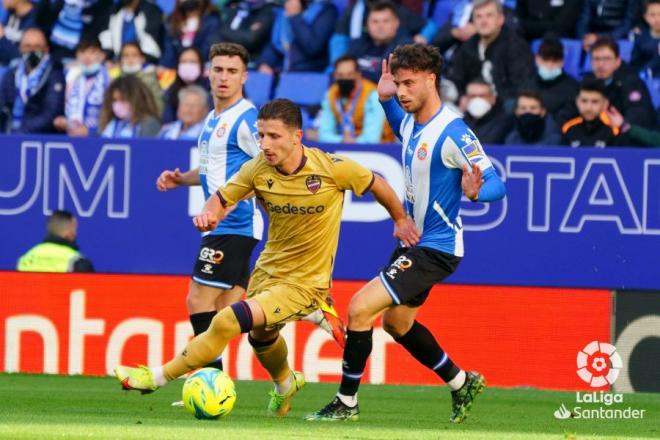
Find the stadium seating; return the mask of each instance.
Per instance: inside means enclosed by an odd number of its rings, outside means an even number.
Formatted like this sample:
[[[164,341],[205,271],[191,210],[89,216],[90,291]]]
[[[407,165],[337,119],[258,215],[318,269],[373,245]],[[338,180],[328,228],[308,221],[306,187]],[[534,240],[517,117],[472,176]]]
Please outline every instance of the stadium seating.
[[[579,40],[569,39],[560,39],[564,48],[564,71],[578,80],[581,76],[581,69],[582,45]],[[532,42],[531,47],[534,54],[537,54],[542,40],[538,39]]]
[[[268,74],[261,73],[257,71],[249,71],[248,78],[244,88],[246,96],[249,99],[258,107],[259,107],[268,101],[271,97],[273,82],[273,76]]]
[[[660,107],[660,78],[649,78],[645,80],[645,81],[652,99],[654,108],[659,109]]]
[[[281,74],[275,92],[275,98],[285,97],[302,106],[311,106],[320,105],[329,86],[330,82],[330,78],[326,73],[304,72],[290,72]]]

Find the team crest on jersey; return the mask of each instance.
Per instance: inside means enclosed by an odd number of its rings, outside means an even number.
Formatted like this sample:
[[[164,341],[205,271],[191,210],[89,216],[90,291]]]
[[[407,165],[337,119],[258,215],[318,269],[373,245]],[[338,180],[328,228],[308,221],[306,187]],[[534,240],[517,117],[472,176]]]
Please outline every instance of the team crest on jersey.
[[[320,177],[315,175],[311,175],[306,178],[306,186],[309,191],[314,194],[317,193],[321,186],[321,179]]]
[[[461,138],[466,144],[460,148],[470,163],[475,164],[479,162],[484,158],[484,154],[479,143],[479,141],[468,134],[464,134]]]
[[[417,152],[417,158],[420,160],[425,160],[428,154],[427,146],[428,146],[426,142],[423,142]]]
[[[224,136],[226,132],[227,125],[228,124],[224,123],[220,125],[216,131],[216,135],[219,139],[220,138]]]

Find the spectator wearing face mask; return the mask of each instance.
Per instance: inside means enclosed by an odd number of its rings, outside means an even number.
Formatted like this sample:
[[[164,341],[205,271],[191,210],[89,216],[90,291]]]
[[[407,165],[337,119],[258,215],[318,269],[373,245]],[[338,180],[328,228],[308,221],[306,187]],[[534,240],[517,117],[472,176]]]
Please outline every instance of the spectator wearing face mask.
[[[204,54],[208,54],[211,45],[214,40],[214,36],[220,26],[220,16],[210,0],[176,0],[175,8],[167,21],[164,54],[160,65],[170,68],[174,68],[180,52],[186,48],[194,47]]]
[[[110,59],[118,58],[123,47],[127,43],[136,43],[149,62],[154,64],[158,63],[163,54],[161,45],[164,37],[163,14],[161,9],[156,3],[149,0],[120,0],[111,15],[108,23],[108,27],[99,34],[99,39],[102,45],[103,49],[107,51]]]
[[[99,119],[105,91],[110,82],[108,70],[104,64],[105,54],[97,40],[81,41],[76,50],[76,65],[71,68],[67,77],[65,110],[63,116],[58,116],[54,121],[54,125],[60,132],[65,132],[70,136],[83,137],[97,134]]]
[[[153,95],[143,82],[133,75],[126,75],[118,78],[113,81],[105,92],[99,125],[99,130],[104,138],[132,138],[155,137],[160,129],[159,115]]]
[[[510,118],[503,110],[498,100],[497,95],[490,84],[481,79],[477,79],[470,82],[467,86],[466,93],[461,99],[460,106],[460,110],[465,113],[464,119],[467,124],[473,131],[479,140],[485,144],[502,144],[511,129],[511,122]]]
[[[562,144],[573,147],[590,146],[601,147],[626,144],[626,140],[619,137],[621,131],[612,124],[606,112],[610,104],[605,91],[602,81],[591,79],[584,79],[580,85],[580,90],[576,102],[579,112],[579,116],[566,122],[562,127]]]
[[[30,0],[3,0],[3,5],[7,13],[0,25],[0,65],[7,65],[14,59],[20,57],[19,46],[24,30],[36,26],[36,9]]]
[[[330,87],[322,104],[322,110],[319,131],[319,141],[330,143],[386,143],[394,141],[394,137],[389,125],[385,123],[385,115],[379,102],[376,84],[363,78],[358,68],[357,58],[346,54],[334,63],[334,77],[335,83]]]
[[[155,65],[148,62],[138,43],[127,43],[121,48],[120,59],[120,76],[133,75],[140,79],[148,88],[151,92],[155,100],[158,109],[159,115],[162,114],[164,106],[163,99],[163,92],[158,79]]]
[[[577,115],[577,109],[575,105],[575,99],[578,93],[579,85],[577,81],[563,70],[564,62],[564,49],[560,39],[550,37],[543,40],[535,57],[536,73],[531,80],[527,82],[526,88],[539,91],[545,108],[559,126]]]
[[[632,53],[631,66],[638,72],[648,77],[660,78],[660,0],[646,0],[644,19],[648,27],[642,27],[641,32],[635,36],[635,41]]]
[[[559,145],[561,140],[561,136],[559,128],[551,116],[548,115],[546,110],[543,105],[541,97],[538,92],[531,90],[521,91],[518,96],[514,113],[515,117],[515,128],[507,136],[505,140],[505,144],[530,145]]]
[[[209,111],[209,96],[205,89],[195,85],[191,85],[183,88],[178,92],[178,103],[177,118],[175,121],[163,126],[159,134],[159,138],[171,140],[181,139],[188,140],[197,140],[203,128],[205,118]]]
[[[64,104],[65,82],[61,66],[56,60],[50,59],[49,48],[44,32],[36,28],[31,28],[24,31],[20,44],[21,62],[16,66],[5,73],[0,86],[0,131],[7,133],[56,133],[53,120],[64,112]]]
[[[194,48],[186,48],[179,54],[176,77],[174,82],[165,92],[163,96],[164,100],[164,108],[162,121],[166,123],[176,120],[177,109],[179,105],[178,98],[179,91],[188,86],[195,85],[199,86],[205,90],[209,90],[209,82],[207,78],[203,76],[203,61],[202,56],[198,50]],[[209,99],[209,105],[213,102]]]

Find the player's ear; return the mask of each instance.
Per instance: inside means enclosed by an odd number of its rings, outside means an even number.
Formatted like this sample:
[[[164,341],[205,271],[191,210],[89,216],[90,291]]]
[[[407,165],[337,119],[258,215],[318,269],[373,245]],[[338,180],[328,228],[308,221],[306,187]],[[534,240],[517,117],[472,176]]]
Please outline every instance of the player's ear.
[[[294,133],[294,139],[295,139],[297,144],[302,142],[303,134],[303,130],[301,129],[296,129]]]

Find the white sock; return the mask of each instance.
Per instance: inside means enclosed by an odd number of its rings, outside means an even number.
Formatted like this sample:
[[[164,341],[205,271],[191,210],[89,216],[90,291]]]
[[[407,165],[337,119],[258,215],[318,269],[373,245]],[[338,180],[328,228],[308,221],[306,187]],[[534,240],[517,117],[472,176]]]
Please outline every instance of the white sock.
[[[275,392],[278,394],[282,395],[289,391],[292,385],[292,377],[290,374],[284,381],[277,383],[275,383]]]
[[[466,378],[466,374],[464,370],[461,370],[453,379],[448,382],[447,383],[451,390],[455,391],[459,389],[465,384]]]
[[[352,396],[344,395],[340,393],[335,394],[340,400],[343,403],[347,406],[352,408],[356,406],[358,402],[357,401],[357,394],[356,394]]]
[[[163,368],[164,367],[160,366],[151,369],[154,381],[154,382],[157,386],[161,387],[167,384],[168,382],[164,375]]]
[[[324,316],[322,311],[319,309],[316,310],[303,318],[300,320],[307,321],[308,321],[318,325],[320,323],[324,320]]]

